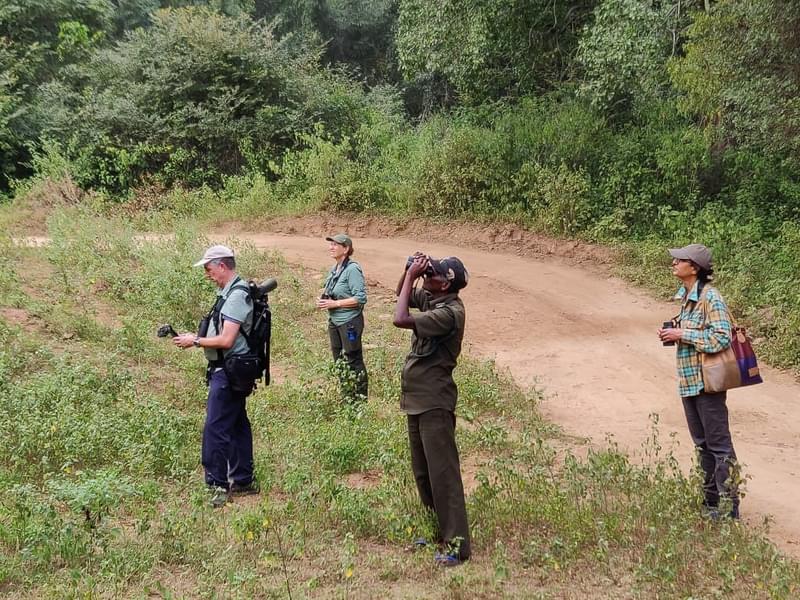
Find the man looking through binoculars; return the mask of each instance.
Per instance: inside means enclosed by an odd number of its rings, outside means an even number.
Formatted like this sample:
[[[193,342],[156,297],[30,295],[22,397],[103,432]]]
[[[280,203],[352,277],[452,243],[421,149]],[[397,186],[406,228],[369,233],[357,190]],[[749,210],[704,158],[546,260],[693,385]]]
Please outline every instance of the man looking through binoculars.
[[[455,566],[470,557],[470,538],[458,452],[455,440],[455,410],[457,399],[457,388],[452,376],[461,349],[465,320],[465,309],[458,292],[468,283],[468,274],[459,258],[450,257],[439,260],[418,253],[408,259],[405,272],[397,288],[398,297],[393,323],[396,327],[413,330],[411,349],[402,372],[401,391],[401,408],[406,414],[413,472],[422,504],[433,511],[437,517],[441,551],[434,556],[439,566]],[[416,289],[415,282],[423,276],[423,289]],[[411,313],[409,308],[415,308],[420,312]]]

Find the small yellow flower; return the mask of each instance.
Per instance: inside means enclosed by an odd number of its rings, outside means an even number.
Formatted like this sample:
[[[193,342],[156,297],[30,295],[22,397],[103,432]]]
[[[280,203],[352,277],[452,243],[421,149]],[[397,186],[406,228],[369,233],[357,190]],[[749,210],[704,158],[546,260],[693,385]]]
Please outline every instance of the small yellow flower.
[[[254,535],[253,531],[248,530],[246,533],[245,537],[247,541],[251,541],[254,539]]]
[[[264,518],[262,522],[262,527],[263,529],[267,529],[270,527],[271,523],[269,519],[268,518]]]
[[[68,465],[63,468],[63,469],[65,473],[70,474],[72,473],[72,467]]]
[[[353,569],[352,567],[348,567],[345,572],[345,578],[348,579],[352,577],[353,575]]]
[[[412,533],[412,529],[409,525],[406,529],[406,533],[410,535]]]

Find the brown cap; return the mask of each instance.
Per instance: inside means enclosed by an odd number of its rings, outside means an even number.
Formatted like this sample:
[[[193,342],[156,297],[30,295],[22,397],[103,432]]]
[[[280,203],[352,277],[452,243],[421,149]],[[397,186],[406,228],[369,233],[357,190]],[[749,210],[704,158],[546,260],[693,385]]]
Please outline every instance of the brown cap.
[[[710,250],[701,244],[691,244],[684,247],[676,249],[670,249],[669,254],[674,258],[684,260],[690,260],[702,269],[707,270],[711,268],[712,264],[712,256]]]

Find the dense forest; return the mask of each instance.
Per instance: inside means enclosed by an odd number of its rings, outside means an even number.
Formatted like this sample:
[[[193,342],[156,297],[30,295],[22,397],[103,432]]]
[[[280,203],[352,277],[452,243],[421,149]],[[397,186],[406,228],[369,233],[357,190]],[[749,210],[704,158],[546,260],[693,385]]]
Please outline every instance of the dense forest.
[[[201,190],[222,202],[242,188],[311,208],[510,220],[548,234],[629,246],[628,261],[642,281],[650,279],[666,245],[700,240],[714,249],[725,291],[737,312],[754,326],[775,364],[800,365],[800,274],[800,2],[787,0],[237,0],[0,0],[0,192],[7,201],[24,194],[38,178],[67,178],[79,189],[111,203],[125,203],[144,191]]]

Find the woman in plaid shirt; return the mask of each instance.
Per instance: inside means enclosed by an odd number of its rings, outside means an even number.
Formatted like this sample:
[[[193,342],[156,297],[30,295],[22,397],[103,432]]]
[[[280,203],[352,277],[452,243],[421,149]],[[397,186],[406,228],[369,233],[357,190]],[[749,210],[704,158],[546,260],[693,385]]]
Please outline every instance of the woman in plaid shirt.
[[[658,329],[661,341],[677,343],[677,365],[679,388],[690,434],[699,454],[700,465],[704,473],[704,499],[705,515],[715,519],[720,517],[720,498],[727,498],[726,515],[737,520],[739,516],[739,501],[736,482],[738,475],[735,453],[731,438],[725,392],[711,393],[704,392],[700,353],[713,354],[724,350],[731,344],[732,324],[729,311],[720,293],[709,284],[713,271],[711,252],[702,244],[692,244],[682,248],[669,250],[672,260],[672,273],[683,283],[676,296],[681,302],[681,311],[675,328]]]

